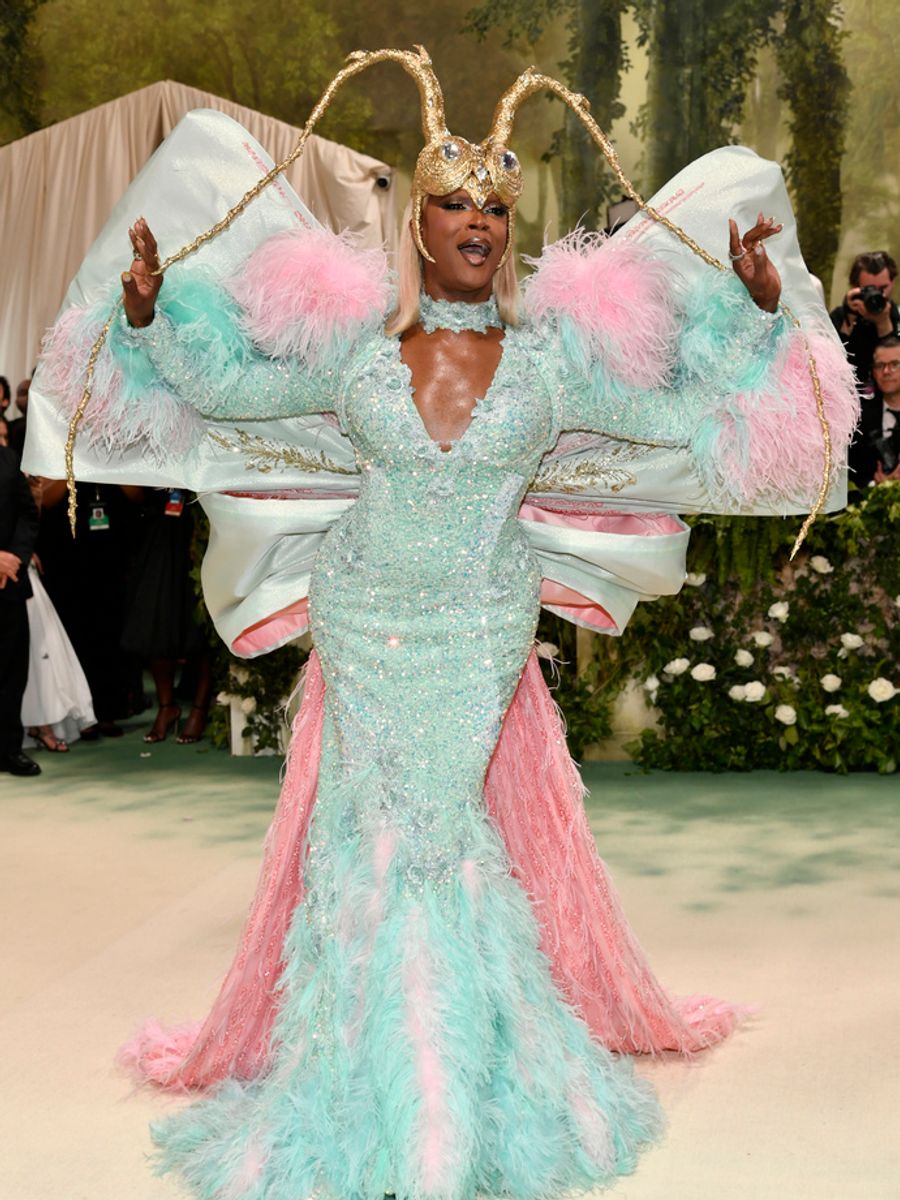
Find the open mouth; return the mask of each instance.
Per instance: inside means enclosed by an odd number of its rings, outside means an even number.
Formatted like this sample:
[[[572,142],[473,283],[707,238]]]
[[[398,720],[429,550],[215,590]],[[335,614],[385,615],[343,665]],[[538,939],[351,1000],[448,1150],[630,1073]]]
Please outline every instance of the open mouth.
[[[478,238],[471,238],[459,245],[458,249],[467,262],[474,266],[481,266],[486,262],[491,253],[491,246],[486,242]]]

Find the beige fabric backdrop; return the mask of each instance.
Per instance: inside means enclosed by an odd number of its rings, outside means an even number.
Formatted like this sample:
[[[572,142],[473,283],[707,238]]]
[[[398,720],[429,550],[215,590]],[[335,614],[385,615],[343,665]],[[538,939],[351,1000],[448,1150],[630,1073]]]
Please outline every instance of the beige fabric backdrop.
[[[0,373],[9,377],[14,394],[17,382],[31,373],[44,330],[53,321],[68,285],[110,213],[137,172],[184,114],[195,108],[219,109],[242,124],[278,162],[288,155],[300,131],[280,121],[205,92],[165,80],[91,110],[0,148]],[[379,176],[394,182],[390,166],[313,134],[300,160],[290,167],[286,177],[316,216],[331,228],[356,230],[367,244],[396,248],[397,224],[393,187],[378,187]]]

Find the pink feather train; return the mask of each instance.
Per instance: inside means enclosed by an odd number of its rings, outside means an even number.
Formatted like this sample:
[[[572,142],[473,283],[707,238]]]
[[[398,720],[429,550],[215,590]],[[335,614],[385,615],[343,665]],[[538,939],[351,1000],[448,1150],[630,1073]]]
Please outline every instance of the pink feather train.
[[[514,873],[531,899],[555,982],[601,1042],[616,1051],[657,1055],[670,1050],[689,1056],[725,1038],[746,1010],[706,996],[670,997],[656,980],[626,920],[587,823],[578,773],[567,750],[559,717],[532,652],[507,715],[487,776],[484,801],[506,845]],[[268,1059],[268,1041],[277,1009],[282,945],[294,908],[303,901],[303,865],[317,781],[325,685],[315,652],[308,664],[303,703],[295,721],[287,769],[278,807],[267,837],[260,879],[236,956],[206,1022],[167,1029],[155,1021],[147,1022],[120,1052],[118,1061],[140,1080],[176,1090],[207,1088],[228,1077],[252,1078],[265,1069]]]

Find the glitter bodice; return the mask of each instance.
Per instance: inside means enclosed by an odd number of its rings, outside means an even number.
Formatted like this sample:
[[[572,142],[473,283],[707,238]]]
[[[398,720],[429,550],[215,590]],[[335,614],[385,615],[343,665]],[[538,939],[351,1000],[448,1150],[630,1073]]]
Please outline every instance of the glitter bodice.
[[[508,330],[498,370],[485,396],[476,403],[470,425],[447,452],[431,439],[416,408],[409,375],[396,341],[373,337],[349,362],[337,408],[343,426],[354,444],[362,478],[359,500],[333,528],[319,554],[310,589],[311,628],[330,684],[328,698],[343,770],[349,778],[375,760],[380,768],[366,790],[379,792],[379,802],[356,814],[363,826],[381,823],[388,813],[411,886],[424,877],[442,879],[485,835],[481,785],[503,716],[532,643],[537,618],[540,575],[515,518],[524,492],[554,435],[550,400],[533,368],[529,335]],[[418,731],[411,754],[410,729]]]
[[[401,358],[399,340],[380,337],[371,339],[354,355],[344,378],[339,409],[345,429],[353,441],[361,467],[405,467],[411,479],[431,475],[445,479],[478,465],[502,474],[515,473],[530,481],[542,454],[551,446],[554,435],[550,398],[536,365],[536,349],[533,331],[506,330],[501,358],[487,393],[475,402],[470,425],[446,452],[429,435],[415,406],[410,371]]]

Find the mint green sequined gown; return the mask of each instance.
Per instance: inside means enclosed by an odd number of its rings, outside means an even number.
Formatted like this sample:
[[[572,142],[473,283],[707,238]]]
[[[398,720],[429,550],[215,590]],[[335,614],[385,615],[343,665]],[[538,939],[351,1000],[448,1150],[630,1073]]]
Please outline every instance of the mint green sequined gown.
[[[603,246],[581,236],[547,248],[528,285],[527,308],[540,327],[507,331],[499,370],[467,433],[446,455],[430,442],[416,410],[397,342],[383,338],[384,261],[372,265],[343,239],[328,236],[280,181],[190,262],[167,271],[156,322],[140,334],[113,325],[97,366],[75,457],[86,478],[242,492],[245,464],[215,439],[222,421],[290,442],[290,417],[333,412],[357,451],[362,493],[331,529],[284,519],[250,569],[248,543],[265,522],[226,494],[218,534],[236,538],[219,591],[229,643],[305,595],[310,538],[319,548],[310,593],[312,625],[324,673],[326,712],[302,903],[287,938],[268,1073],[250,1082],[233,1081],[155,1127],[161,1169],[174,1169],[203,1200],[382,1200],[470,1200],[476,1193],[533,1200],[597,1186],[628,1170],[660,1125],[656,1101],[629,1066],[597,1045],[552,982],[534,914],[484,809],[484,771],[534,633],[540,573],[515,520],[519,499],[560,430],[590,430],[654,445],[654,463],[634,468],[645,511],[804,512],[821,476],[802,334],[786,334],[782,319],[757,312],[731,273],[712,273],[645,221]],[[124,197],[72,286],[33,388],[28,452],[34,473],[58,474],[68,418],[83,406],[84,368],[119,286],[126,213],[160,211],[159,238],[176,246],[219,219],[226,199],[257,183],[265,152],[221,114],[199,113],[180,125]],[[793,308],[811,331],[827,401],[842,417],[831,433],[835,447],[855,422],[855,393],[800,257],[779,172],[731,146],[691,166],[650,203],[676,217],[708,252],[719,254],[726,217],[763,206],[789,220],[774,248]],[[569,586],[625,625],[636,595],[655,594],[656,536],[634,551],[618,593],[615,563],[586,545],[573,572],[561,571],[572,537],[531,540]],[[297,431],[297,447],[312,451],[323,424],[313,418]],[[309,488],[306,467],[281,474],[286,488]],[[229,281],[245,310],[209,278]],[[340,492],[343,470],[328,483],[328,497]]]
[[[486,813],[482,790],[486,768],[535,635],[540,577],[515,516],[541,457],[558,437],[561,416],[543,365],[542,341],[530,330],[507,330],[497,375],[463,436],[445,453],[429,438],[415,405],[398,340],[366,336],[336,372],[313,379],[290,365],[257,359],[223,395],[163,315],[147,331],[132,335],[170,387],[206,414],[233,418],[285,416],[324,408],[323,389],[355,447],[362,478],[360,497],[331,530],[319,553],[310,590],[311,625],[327,688],[318,794],[304,879],[308,891],[288,933],[273,1067],[259,1082],[224,1084],[213,1096],[154,1126],[162,1169],[177,1169],[201,1198],[300,1200],[314,1193],[337,1198],[516,1196],[523,1200],[598,1186],[633,1168],[639,1148],[657,1133],[660,1115],[650,1089],[620,1060],[598,1045],[553,984],[528,899],[512,876],[504,848]]]

